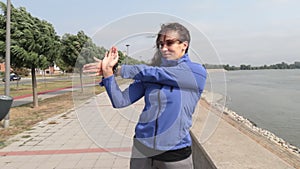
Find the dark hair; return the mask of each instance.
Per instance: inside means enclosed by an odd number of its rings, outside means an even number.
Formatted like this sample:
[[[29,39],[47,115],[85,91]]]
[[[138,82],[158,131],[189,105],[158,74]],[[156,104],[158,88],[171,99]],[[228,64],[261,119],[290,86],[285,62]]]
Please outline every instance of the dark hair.
[[[156,51],[153,58],[152,59],[150,65],[157,66],[159,66],[161,63],[161,54],[159,48],[159,44],[161,37],[161,36],[165,36],[167,32],[172,31],[177,32],[178,36],[179,35],[178,39],[180,42],[184,42],[187,41],[189,45],[190,44],[190,34],[187,28],[180,24],[176,22],[173,23],[163,24],[162,23],[160,31],[158,33],[156,41]],[[189,46],[188,46],[185,51],[186,54],[188,51]]]

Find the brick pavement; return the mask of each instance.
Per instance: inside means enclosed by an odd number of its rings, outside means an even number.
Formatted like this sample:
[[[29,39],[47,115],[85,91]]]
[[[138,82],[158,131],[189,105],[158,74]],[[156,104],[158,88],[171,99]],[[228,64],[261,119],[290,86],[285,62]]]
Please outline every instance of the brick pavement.
[[[110,104],[109,100],[106,93],[103,93],[90,99],[82,105],[74,105],[77,107],[65,113],[48,119],[39,123],[30,130],[24,132],[10,139],[11,144],[0,150],[0,168],[3,169],[89,169],[121,169],[128,168],[134,128],[142,104],[137,103],[129,108],[119,109],[113,109]]]

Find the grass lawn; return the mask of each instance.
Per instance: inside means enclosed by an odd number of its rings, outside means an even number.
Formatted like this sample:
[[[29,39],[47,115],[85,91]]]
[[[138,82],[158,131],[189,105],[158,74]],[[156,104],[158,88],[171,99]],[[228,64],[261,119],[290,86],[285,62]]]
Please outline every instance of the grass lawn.
[[[52,90],[57,89],[74,86],[75,85],[78,83],[79,85],[79,81],[76,80],[78,79],[66,78],[68,79],[65,78],[61,80],[50,81],[46,81],[47,79],[46,77],[46,80],[42,80],[42,81],[37,83],[37,91],[40,92],[48,91]],[[32,85],[30,80],[30,82],[25,84],[21,84],[21,83],[16,81],[12,81],[11,83],[10,81],[10,96],[14,97],[21,96],[25,95],[32,94]],[[92,78],[85,78],[83,83],[95,83],[96,79]],[[4,85],[1,85],[0,88],[0,95],[3,95],[5,90]],[[21,82],[23,80],[22,78]]]

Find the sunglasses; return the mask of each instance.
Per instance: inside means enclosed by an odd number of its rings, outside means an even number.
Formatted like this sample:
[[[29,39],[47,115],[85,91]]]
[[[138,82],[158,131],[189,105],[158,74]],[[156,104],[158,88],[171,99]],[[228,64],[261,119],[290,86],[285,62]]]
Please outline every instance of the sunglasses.
[[[165,44],[168,48],[169,47],[176,43],[177,42],[182,43],[180,40],[176,39],[169,39],[171,40],[167,40],[158,42],[158,44],[159,48],[163,48]]]

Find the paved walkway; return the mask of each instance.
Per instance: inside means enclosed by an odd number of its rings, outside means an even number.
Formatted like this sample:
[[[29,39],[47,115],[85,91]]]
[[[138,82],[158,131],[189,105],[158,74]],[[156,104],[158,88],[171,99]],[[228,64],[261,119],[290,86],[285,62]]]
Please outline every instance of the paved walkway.
[[[0,150],[0,169],[124,169],[129,168],[129,164],[134,128],[143,105],[143,100],[129,107],[121,109],[113,109],[106,93],[94,96],[93,91],[85,90],[85,93],[73,92],[74,108],[60,115],[48,119],[39,123],[30,130],[24,132],[10,139],[11,144]],[[266,166],[264,168],[292,168],[276,156],[240,132],[228,124],[224,127],[222,122],[210,140],[203,145],[213,158],[214,162],[221,163],[223,167],[233,168],[232,165],[236,163],[236,168],[243,168],[241,164],[248,165],[246,168],[261,168],[252,166]],[[17,100],[25,102],[28,98],[17,99]],[[205,121],[200,119],[199,124],[204,124]],[[54,93],[48,93],[49,97],[55,95]],[[87,96],[91,96],[88,100],[84,100]],[[202,133],[201,130],[195,133]],[[43,97],[48,96],[45,93]],[[251,163],[255,161],[254,165]]]
[[[74,100],[76,108],[72,109],[65,113],[48,119],[39,123],[30,130],[24,132],[10,139],[11,144],[0,150],[0,168],[3,169],[89,169],[121,169],[128,168],[134,127],[138,117],[142,104],[138,103],[126,109],[113,109],[108,98],[106,92],[82,102]]]

